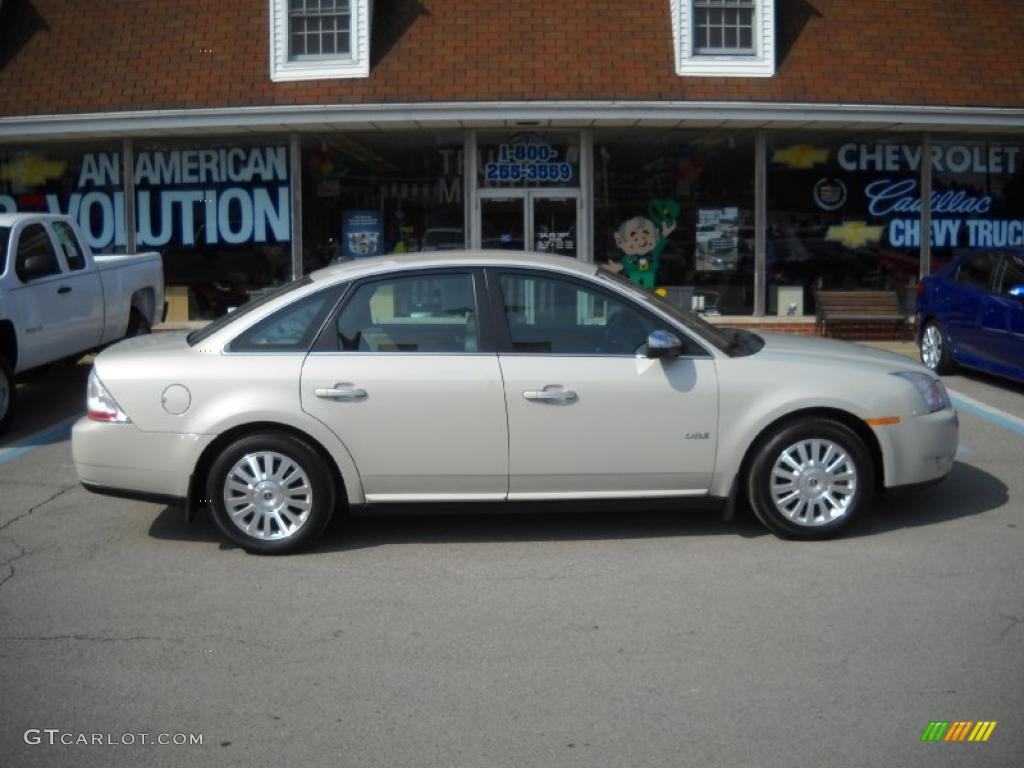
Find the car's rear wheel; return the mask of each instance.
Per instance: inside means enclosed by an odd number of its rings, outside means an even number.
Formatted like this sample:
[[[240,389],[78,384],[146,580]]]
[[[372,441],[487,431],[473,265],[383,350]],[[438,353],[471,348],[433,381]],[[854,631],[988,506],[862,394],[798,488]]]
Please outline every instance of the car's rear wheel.
[[[6,433],[13,419],[16,396],[16,387],[12,367],[4,356],[0,356],[0,434]]]
[[[920,356],[923,364],[928,368],[938,374],[949,374],[954,368],[948,336],[940,324],[934,320],[929,320],[922,329],[920,340]]]
[[[263,433],[244,437],[229,445],[215,460],[208,475],[207,490],[216,523],[227,537],[250,553],[277,554],[295,551],[309,543],[321,533],[333,514],[335,495],[331,475],[324,461],[314,449],[298,438],[282,433]]]
[[[861,438],[846,425],[828,418],[807,418],[781,427],[765,440],[754,455],[748,482],[748,494],[755,515],[770,530],[783,537],[802,539],[822,539],[834,536],[854,522],[870,502],[874,484],[874,469],[871,457]]]

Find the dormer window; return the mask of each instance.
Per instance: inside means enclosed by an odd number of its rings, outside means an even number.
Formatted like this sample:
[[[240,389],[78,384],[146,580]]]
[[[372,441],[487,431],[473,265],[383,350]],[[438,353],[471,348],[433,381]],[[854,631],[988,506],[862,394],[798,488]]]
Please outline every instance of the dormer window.
[[[371,0],[270,0],[271,59],[271,80],[278,81],[362,77],[369,76],[369,52]]]
[[[775,72],[774,17],[774,0],[672,0],[671,7],[674,39],[676,44],[676,71],[678,75],[715,76],[770,77]]]

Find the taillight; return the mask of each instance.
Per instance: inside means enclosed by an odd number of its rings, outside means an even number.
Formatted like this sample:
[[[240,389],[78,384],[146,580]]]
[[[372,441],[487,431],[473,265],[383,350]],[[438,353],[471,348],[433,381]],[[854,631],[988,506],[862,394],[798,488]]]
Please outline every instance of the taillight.
[[[100,421],[118,423],[129,423],[130,420],[100,381],[94,368],[90,374],[87,387],[87,414],[90,419]]]

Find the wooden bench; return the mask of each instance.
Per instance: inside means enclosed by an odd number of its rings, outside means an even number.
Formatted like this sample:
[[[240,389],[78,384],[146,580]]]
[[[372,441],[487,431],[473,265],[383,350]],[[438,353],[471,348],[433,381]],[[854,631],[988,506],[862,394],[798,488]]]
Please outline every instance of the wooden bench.
[[[894,291],[847,290],[837,291],[824,291],[820,290],[815,292],[816,302],[816,322],[820,334],[832,325],[848,323],[891,323],[895,332],[905,339],[908,329],[908,319],[900,305],[898,292]]]

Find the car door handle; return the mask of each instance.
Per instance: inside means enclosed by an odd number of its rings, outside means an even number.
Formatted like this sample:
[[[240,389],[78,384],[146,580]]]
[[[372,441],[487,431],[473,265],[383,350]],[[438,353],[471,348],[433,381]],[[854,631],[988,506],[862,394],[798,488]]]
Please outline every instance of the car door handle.
[[[62,286],[57,290],[58,294],[66,294],[72,291],[72,288],[69,286]]]
[[[523,392],[524,398],[531,401],[548,402],[573,402],[577,400],[578,396],[574,391],[561,389],[545,389],[543,390],[529,390]]]
[[[314,394],[318,397],[326,399],[343,400],[348,401],[366,399],[367,393],[365,389],[360,388],[349,385],[337,385],[332,388],[318,388],[314,390]]]

